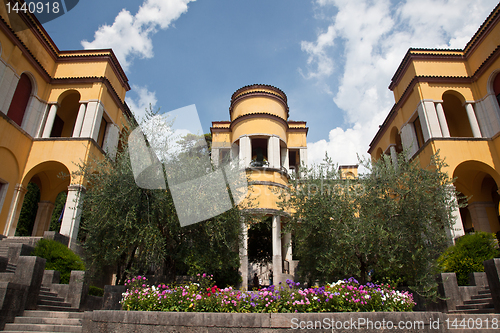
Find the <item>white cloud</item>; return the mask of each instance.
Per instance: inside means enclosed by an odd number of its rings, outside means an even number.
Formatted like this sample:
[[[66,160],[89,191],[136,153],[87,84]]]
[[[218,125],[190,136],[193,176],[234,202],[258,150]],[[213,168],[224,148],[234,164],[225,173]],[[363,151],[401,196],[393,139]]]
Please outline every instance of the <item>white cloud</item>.
[[[145,0],[139,9],[136,15],[132,15],[128,10],[124,9],[117,15],[112,25],[103,25],[95,32],[94,41],[90,42],[85,40],[81,42],[82,46],[86,49],[93,49],[112,48],[114,52],[124,69],[128,69],[134,57],[149,58],[153,57],[153,47],[151,36],[157,32],[157,29],[167,29],[173,21],[177,20],[180,16],[188,10],[188,3],[196,0]]]
[[[154,111],[157,101],[156,95],[154,91],[152,92],[148,90],[147,86],[140,87],[136,85],[132,85],[132,90],[130,91],[138,97],[134,98],[130,98],[130,92],[125,99],[129,107],[138,121],[144,118],[146,113],[146,109],[149,109],[150,104]]]
[[[365,155],[369,144],[394,103],[393,93],[387,88],[394,73],[409,48],[463,48],[496,5],[496,0],[479,0],[472,3],[467,0],[408,0],[395,3],[388,0],[361,0],[357,1],[345,0],[317,0],[318,6],[334,6],[337,10],[336,14],[329,18],[332,22],[326,32],[319,33],[316,41],[302,41],[302,48],[309,56],[307,64],[308,71],[304,76],[329,85],[336,105],[343,111],[346,129],[338,127],[330,131],[328,141],[322,140],[308,144],[310,162],[321,162],[326,152],[339,164],[353,164],[357,162],[356,153]],[[332,76],[335,70],[340,78],[337,87]],[[337,62],[333,55],[340,55],[342,60]]]

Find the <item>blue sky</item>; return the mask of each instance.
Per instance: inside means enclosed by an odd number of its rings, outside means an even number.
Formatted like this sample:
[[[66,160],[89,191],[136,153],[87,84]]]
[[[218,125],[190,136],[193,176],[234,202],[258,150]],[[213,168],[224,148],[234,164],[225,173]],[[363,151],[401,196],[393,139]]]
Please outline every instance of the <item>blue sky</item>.
[[[387,89],[391,78],[409,47],[434,48],[463,48],[498,2],[494,0],[413,0],[399,1],[377,0],[196,0],[119,0],[82,0],[73,10],[43,26],[61,50],[113,48],[128,76],[132,89],[127,95],[127,103],[139,117],[149,103],[166,112],[192,104],[196,105],[204,132],[208,132],[212,121],[229,119],[229,104],[232,93],[243,86],[256,83],[272,84],[287,93],[291,120],[306,120],[309,127],[308,142],[310,162],[320,162],[326,151],[338,164],[353,164],[357,162],[356,154],[366,154],[370,141],[394,103],[392,92]]]

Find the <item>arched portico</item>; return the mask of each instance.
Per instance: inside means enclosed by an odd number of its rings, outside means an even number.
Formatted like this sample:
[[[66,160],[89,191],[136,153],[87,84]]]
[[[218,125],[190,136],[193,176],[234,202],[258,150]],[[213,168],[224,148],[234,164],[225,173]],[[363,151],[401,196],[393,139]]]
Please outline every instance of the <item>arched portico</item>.
[[[51,216],[55,206],[55,199],[60,192],[67,191],[70,181],[70,173],[67,167],[62,163],[54,161],[48,161],[39,164],[34,167],[27,173],[22,182],[22,188],[26,188],[30,182],[35,183],[40,190],[40,199],[33,229],[32,236],[43,236],[44,232],[49,230]],[[18,217],[10,219],[5,233],[9,236],[13,236],[17,227]],[[16,209],[22,209],[22,200],[17,203]]]
[[[499,208],[500,196],[498,192],[498,185],[500,180],[500,176],[497,171],[485,163],[478,161],[469,161],[461,162],[454,170],[453,177],[456,178],[455,185],[456,189],[467,198],[467,207],[461,208],[460,213],[463,223],[464,229],[469,230],[492,232],[500,231],[499,214]]]

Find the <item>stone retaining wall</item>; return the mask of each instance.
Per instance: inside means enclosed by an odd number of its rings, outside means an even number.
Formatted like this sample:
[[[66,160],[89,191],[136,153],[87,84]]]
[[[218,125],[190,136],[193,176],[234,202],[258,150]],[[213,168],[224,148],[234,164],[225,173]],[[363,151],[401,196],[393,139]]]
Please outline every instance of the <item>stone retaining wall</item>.
[[[486,319],[491,328],[492,321],[497,322],[500,327],[500,315],[449,315],[437,312],[402,312],[338,313],[322,313],[274,314],[252,313],[248,314],[236,313],[202,313],[130,311],[109,311],[101,310],[86,313],[83,323],[83,333],[90,333],[165,333],[169,332],[184,333],[202,332],[207,333],[248,333],[253,332],[272,333],[309,331],[314,332],[341,332],[345,333],[364,332],[462,332],[451,325],[456,318],[457,325],[463,319],[470,320],[468,328],[463,332],[485,332],[484,329],[476,330],[479,321],[485,328]]]

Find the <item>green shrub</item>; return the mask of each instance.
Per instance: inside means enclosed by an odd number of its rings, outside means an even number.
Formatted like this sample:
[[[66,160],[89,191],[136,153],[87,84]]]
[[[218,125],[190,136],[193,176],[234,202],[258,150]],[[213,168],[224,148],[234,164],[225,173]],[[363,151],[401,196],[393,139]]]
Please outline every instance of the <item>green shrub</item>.
[[[94,286],[90,285],[92,286],[89,286],[89,290],[88,295],[93,296],[103,297],[104,293],[104,289]]]
[[[46,259],[45,269],[50,270],[55,270],[60,272],[60,283],[65,284],[69,283],[70,275],[72,270],[78,270],[80,271],[85,270],[84,264],[80,257],[64,245],[56,241],[52,240],[42,239],[37,244],[32,254],[33,255]]]
[[[483,272],[484,270],[483,261],[494,258],[499,254],[498,247],[498,243],[494,234],[483,232],[476,232],[476,233],[466,235],[457,239],[456,244],[448,248],[438,259],[438,261],[442,269],[446,272],[455,272],[457,275],[458,285],[468,285],[468,275],[472,272]]]

